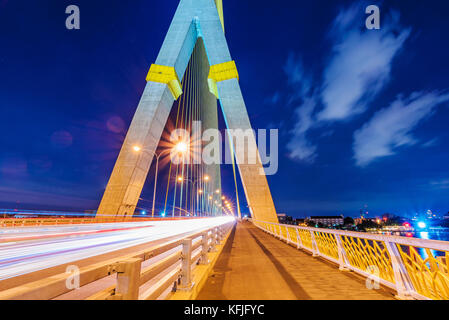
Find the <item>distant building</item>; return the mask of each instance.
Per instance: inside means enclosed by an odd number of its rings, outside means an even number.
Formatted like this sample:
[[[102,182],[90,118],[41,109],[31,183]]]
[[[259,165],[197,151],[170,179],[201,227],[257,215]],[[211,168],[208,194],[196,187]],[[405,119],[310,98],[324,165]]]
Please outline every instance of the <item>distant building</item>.
[[[430,210],[427,210],[426,215],[428,219],[439,219],[439,215],[434,213]]]
[[[312,216],[307,219],[317,224],[320,223],[326,226],[339,225],[340,225],[344,223],[344,216],[343,215],[339,216]]]
[[[377,217],[378,218],[368,218],[364,217],[366,218],[355,218],[354,221],[356,225],[364,223],[362,222],[365,221],[371,221],[375,223],[379,224],[383,221],[382,219]]]
[[[279,213],[277,214],[278,218],[280,224],[293,224],[293,218],[284,213]]]

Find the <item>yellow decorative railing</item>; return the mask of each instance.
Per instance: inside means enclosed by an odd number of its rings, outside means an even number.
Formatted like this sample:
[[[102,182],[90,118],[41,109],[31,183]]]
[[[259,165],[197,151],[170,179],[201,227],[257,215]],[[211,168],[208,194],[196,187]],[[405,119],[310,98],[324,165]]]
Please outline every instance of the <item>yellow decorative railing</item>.
[[[290,244],[296,245],[298,249],[303,249],[310,252],[315,256],[319,256],[338,264],[341,270],[351,270],[379,283],[396,290],[398,298],[407,299],[412,298],[416,299],[449,300],[449,242],[395,236],[391,236],[338,230],[305,227],[252,220],[255,225],[261,229]]]
[[[405,246],[397,245],[406,269],[415,290],[420,294],[433,299],[440,299],[449,300],[449,251],[437,251],[426,248],[413,246]],[[437,253],[441,255],[436,256]]]
[[[325,255],[331,257],[335,259],[338,259],[338,248],[335,235],[322,232],[315,232],[314,235],[315,239],[319,252],[321,252]]]
[[[394,274],[390,255],[387,249],[380,241],[364,239],[348,236],[341,236],[342,244],[346,254],[349,263],[354,267],[362,270],[366,270],[374,268],[376,270],[379,277],[394,284]]]

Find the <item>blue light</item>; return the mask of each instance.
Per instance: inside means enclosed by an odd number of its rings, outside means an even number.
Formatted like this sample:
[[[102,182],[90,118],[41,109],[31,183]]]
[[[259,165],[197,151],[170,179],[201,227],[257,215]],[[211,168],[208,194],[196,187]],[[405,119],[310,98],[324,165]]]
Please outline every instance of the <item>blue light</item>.
[[[418,227],[424,229],[422,228],[426,228],[426,223],[421,221],[419,222],[418,223]]]
[[[161,215],[163,217],[165,217],[166,213],[164,212],[162,212]]]
[[[147,213],[144,209],[141,213],[142,215],[146,215]]]
[[[419,232],[420,236],[420,238],[425,239],[429,239],[429,233],[427,232]]]

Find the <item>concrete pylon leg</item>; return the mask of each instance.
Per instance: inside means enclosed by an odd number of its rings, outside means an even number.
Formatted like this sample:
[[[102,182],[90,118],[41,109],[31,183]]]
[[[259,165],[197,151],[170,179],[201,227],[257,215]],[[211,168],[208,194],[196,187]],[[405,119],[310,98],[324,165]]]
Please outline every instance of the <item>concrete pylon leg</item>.
[[[174,100],[168,88],[163,84],[148,82],[144,93],[120,152],[98,210],[97,216],[132,216],[140,196],[142,188],[146,179],[154,154]],[[141,149],[138,153],[132,148],[138,145]]]
[[[245,152],[245,143],[234,144],[234,151],[248,204],[253,218],[269,222],[278,222],[276,211],[268,184],[260,158],[254,134],[249,134],[245,137],[247,140],[247,152]],[[252,129],[238,80],[234,78],[217,83],[218,94],[226,124],[229,129],[246,131]],[[207,12],[209,13],[199,17],[199,22],[200,30],[199,35],[203,38],[208,55],[210,65],[216,65],[232,61],[228,46],[221,24],[218,13]],[[245,155],[250,155],[248,159],[245,160]],[[253,155],[254,159],[249,159]]]
[[[167,84],[149,81],[147,84],[129,129],[97,212],[97,216],[129,216],[133,215],[157,147],[171,109],[173,105],[174,98]],[[179,80],[183,77],[197,39],[196,27],[192,17],[187,18],[182,10],[178,9],[163,44],[155,64],[174,68]],[[133,147],[138,146],[140,151],[136,152]]]
[[[245,141],[236,137],[233,144],[236,160],[247,200],[252,217],[257,220],[279,223],[271,194],[261,161],[253,131],[246,131],[252,129],[237,79],[231,79],[218,83],[218,89],[220,97],[220,101],[223,111],[224,116],[228,129],[241,130],[236,136],[243,133],[244,138],[248,140],[245,149]]]

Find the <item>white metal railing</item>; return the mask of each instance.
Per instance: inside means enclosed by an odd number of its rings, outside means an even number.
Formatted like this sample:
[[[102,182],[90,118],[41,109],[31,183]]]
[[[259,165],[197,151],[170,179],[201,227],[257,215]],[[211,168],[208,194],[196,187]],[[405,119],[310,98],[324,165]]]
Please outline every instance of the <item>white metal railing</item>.
[[[397,291],[397,297],[404,299],[426,299],[449,300],[449,242],[445,241],[429,240],[396,236],[392,236],[328,229],[314,228],[260,221],[252,219],[253,223],[262,230],[301,249],[311,252],[315,256],[322,257],[339,265],[340,270],[351,270]]]
[[[173,292],[178,290],[187,291],[192,289],[192,273],[197,265],[209,264],[209,253],[213,253],[216,245],[220,244],[233,226],[236,221],[230,221],[168,242],[160,245],[153,245],[147,249],[124,256],[81,268],[78,275],[79,288],[116,274],[116,279],[113,285],[91,295],[85,299],[90,300],[153,300],[158,298],[169,289]],[[77,289],[67,285],[69,275],[63,273],[0,292],[0,300],[47,300],[57,298],[70,293]]]
[[[0,218],[0,228],[34,227],[47,226],[61,225],[84,224],[112,223],[131,222],[160,221],[180,220],[193,219],[191,220],[204,218],[202,217],[166,217],[162,218],[156,217],[130,217],[116,216],[112,217],[106,216],[97,216],[99,217],[75,218],[66,217],[64,218],[26,218],[22,219],[10,218]]]

